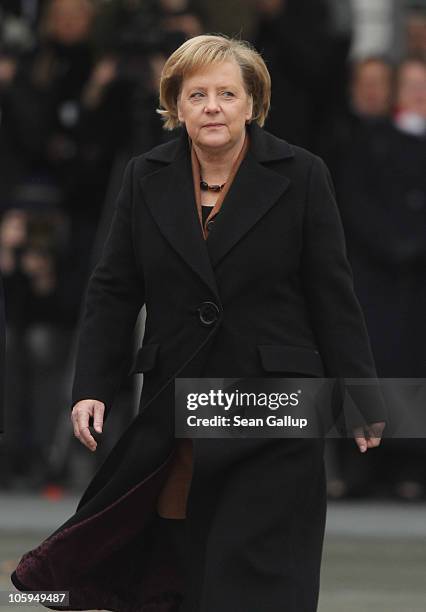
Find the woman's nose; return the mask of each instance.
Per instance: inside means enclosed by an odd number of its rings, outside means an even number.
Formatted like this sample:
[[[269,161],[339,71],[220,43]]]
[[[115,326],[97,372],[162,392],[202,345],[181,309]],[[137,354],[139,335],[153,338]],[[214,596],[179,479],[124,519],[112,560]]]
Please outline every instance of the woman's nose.
[[[220,106],[217,97],[212,95],[207,98],[204,110],[207,112],[219,112],[220,110]]]

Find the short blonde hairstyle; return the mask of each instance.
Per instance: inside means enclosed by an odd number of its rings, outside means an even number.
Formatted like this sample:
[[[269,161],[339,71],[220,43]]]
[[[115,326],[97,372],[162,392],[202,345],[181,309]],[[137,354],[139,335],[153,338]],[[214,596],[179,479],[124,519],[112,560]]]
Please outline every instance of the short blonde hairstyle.
[[[262,127],[269,112],[271,92],[271,78],[263,58],[248,42],[231,38],[224,35],[201,35],[192,38],[183,43],[167,60],[163,69],[160,82],[160,104],[161,108],[156,110],[164,120],[164,129],[172,130],[181,124],[178,118],[177,103],[184,78],[190,74],[211,64],[234,59],[240,67],[247,94],[253,98],[253,109],[251,121],[255,121]]]

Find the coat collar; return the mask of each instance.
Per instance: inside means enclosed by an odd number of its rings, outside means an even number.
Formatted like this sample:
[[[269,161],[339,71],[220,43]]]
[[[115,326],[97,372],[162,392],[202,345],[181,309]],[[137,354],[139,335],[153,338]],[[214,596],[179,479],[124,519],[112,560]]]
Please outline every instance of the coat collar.
[[[213,270],[225,256],[262,217],[288,188],[291,182],[288,177],[269,168],[265,164],[290,158],[294,156],[293,148],[286,141],[279,139],[265,131],[256,124],[251,124],[249,128],[250,138],[250,148],[241,165],[206,241],[203,237],[198,217],[193,187],[189,145],[186,130],[182,130],[179,138],[155,148],[145,155],[146,160],[160,162],[161,166],[149,174],[141,178],[140,182],[146,202],[161,232],[183,259],[206,284],[220,302],[220,297]]]

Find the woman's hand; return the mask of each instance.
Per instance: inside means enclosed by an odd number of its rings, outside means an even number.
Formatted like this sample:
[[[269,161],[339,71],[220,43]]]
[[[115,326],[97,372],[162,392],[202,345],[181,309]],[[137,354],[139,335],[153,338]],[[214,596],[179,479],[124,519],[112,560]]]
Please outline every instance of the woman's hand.
[[[91,434],[89,428],[89,418],[93,416],[93,422],[94,428],[98,433],[102,433],[103,421],[105,409],[105,405],[103,402],[93,399],[85,399],[76,403],[73,407],[71,415],[74,430],[74,434],[89,450],[96,451],[97,443]]]
[[[385,422],[377,422],[361,427],[353,428],[353,432],[357,446],[362,453],[366,452],[368,448],[371,448],[379,446],[384,428],[385,428]]]

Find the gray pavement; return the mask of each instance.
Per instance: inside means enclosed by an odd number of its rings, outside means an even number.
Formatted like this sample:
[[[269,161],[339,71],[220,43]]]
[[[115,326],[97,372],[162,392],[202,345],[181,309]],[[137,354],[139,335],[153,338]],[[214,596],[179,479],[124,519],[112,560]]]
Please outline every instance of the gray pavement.
[[[319,612],[426,612],[426,504],[355,502],[329,502],[322,568]],[[0,590],[14,590],[8,578],[23,553],[39,544],[41,540],[54,530],[75,511],[79,497],[71,494],[58,501],[50,501],[36,496],[14,493],[0,496]],[[46,607],[0,606],[0,612],[22,612]],[[283,604],[283,609],[276,612],[286,612]]]

